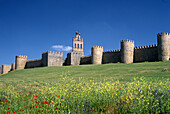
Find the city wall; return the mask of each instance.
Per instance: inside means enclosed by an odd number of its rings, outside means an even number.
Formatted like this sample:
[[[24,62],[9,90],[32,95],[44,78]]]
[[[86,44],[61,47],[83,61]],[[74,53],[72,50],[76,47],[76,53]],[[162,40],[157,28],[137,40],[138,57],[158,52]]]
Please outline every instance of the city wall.
[[[11,70],[15,70],[15,63],[12,63],[12,66]]]
[[[41,67],[42,65],[42,59],[36,59],[34,60],[28,60],[26,63],[26,67],[24,68],[30,68]]]
[[[91,49],[91,55],[87,56],[84,56],[83,47],[83,38],[80,38],[80,33],[76,32],[76,37],[73,37],[72,52],[71,52],[67,54],[67,58],[64,60],[63,56],[63,52],[55,52],[47,51],[42,53],[42,58],[40,59],[31,60],[27,60],[27,56],[23,56],[19,55],[16,56],[15,63],[12,63],[12,67],[11,69],[11,65],[2,65],[2,67],[0,67],[0,74],[9,72],[11,70],[18,69],[33,68],[37,67],[54,66],[73,65],[94,64],[98,64],[115,63],[119,62],[129,64],[127,63],[142,62],[149,61],[147,62],[158,61],[166,61],[170,60],[170,33],[158,33],[157,36],[157,44],[153,45],[145,46],[134,47],[134,41],[130,40],[121,40],[121,48],[120,50],[116,50],[103,52],[103,47],[99,46],[92,46]]]
[[[141,62],[150,61],[148,62],[158,61],[158,49],[156,44],[154,45],[145,46],[135,47],[134,52],[134,62]]]
[[[113,51],[109,51],[103,52],[103,57],[102,62],[103,64],[110,63],[114,63],[121,62],[121,55],[120,50],[111,50]]]
[[[80,65],[87,64],[91,64],[91,57],[93,56],[89,55],[87,56],[85,56],[81,57],[80,64]]]
[[[51,50],[48,54],[48,66],[63,66],[64,60],[63,56],[63,52],[53,52],[55,51],[51,52]]]
[[[7,73],[11,70],[11,65],[4,65],[3,63],[2,68],[2,74]]]
[[[67,63],[69,64],[67,65],[80,65],[80,58],[83,57],[84,53],[81,51],[74,51],[69,54],[69,58]]]

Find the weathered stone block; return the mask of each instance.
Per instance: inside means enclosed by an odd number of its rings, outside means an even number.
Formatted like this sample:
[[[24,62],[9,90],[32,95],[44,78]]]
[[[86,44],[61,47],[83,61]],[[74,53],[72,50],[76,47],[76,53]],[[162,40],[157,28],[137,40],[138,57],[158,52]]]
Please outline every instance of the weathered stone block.
[[[27,61],[27,56],[23,56],[19,55],[19,57],[17,54],[15,62],[15,68],[18,69],[24,69]]]
[[[3,63],[2,68],[2,74],[7,73],[11,70],[11,65],[4,65]]]
[[[104,47],[95,46],[97,47],[93,46],[91,49],[92,57],[91,61],[93,61],[90,63],[95,64],[102,64],[103,48]]]

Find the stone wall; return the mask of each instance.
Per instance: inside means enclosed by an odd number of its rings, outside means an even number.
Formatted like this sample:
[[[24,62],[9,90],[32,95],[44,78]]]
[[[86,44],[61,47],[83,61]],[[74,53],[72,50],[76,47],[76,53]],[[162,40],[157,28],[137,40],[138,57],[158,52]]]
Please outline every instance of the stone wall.
[[[85,56],[81,57],[80,61],[80,65],[87,64],[91,64],[91,55],[87,55],[89,56]]]
[[[27,56],[25,56],[17,55],[16,57],[15,64],[15,68],[18,69],[24,69],[27,61]]]
[[[94,64],[102,64],[103,48],[104,47],[98,46],[92,46],[91,51],[91,55],[92,55],[91,59],[91,63]]]
[[[2,67],[0,67],[0,74],[2,74]]]
[[[7,73],[11,70],[11,65],[4,65],[3,63],[2,68],[2,74]]]
[[[11,70],[15,70],[15,63],[12,63],[12,66]]]
[[[48,66],[63,66],[64,61],[63,56],[63,52],[56,52],[52,51],[54,52],[49,52],[48,55]]]
[[[158,60],[163,61],[168,61],[170,57],[170,52],[169,54],[170,51],[169,50],[170,44],[169,40],[170,42],[170,33],[160,33],[162,34],[158,33],[157,36],[158,50]]]
[[[110,63],[116,63],[121,61],[121,55],[120,50],[115,50],[111,51],[103,52],[103,58],[102,62],[103,64]]]
[[[146,46],[135,47],[134,54],[134,62],[143,62],[147,61],[151,62],[154,61],[158,61],[158,49],[156,45],[157,44],[154,45],[150,46],[152,45]]]
[[[130,40],[121,40],[121,62],[124,63],[128,64],[129,63],[133,63],[134,57],[133,59],[134,55],[134,41]]]
[[[71,65],[71,53],[69,53],[68,52],[67,57],[65,60],[64,65],[63,63],[64,66]]]
[[[48,66],[48,51],[44,52],[42,54],[42,66],[45,67],[43,66]]]
[[[84,53],[80,51],[81,52],[77,51],[72,51],[74,52],[70,52],[69,59],[70,57],[69,61],[70,59],[69,64],[70,65],[80,65],[80,58],[84,56]]]
[[[42,60],[40,59],[36,59],[34,60],[28,60],[26,63],[26,68],[30,68],[41,67],[42,65]]]
[[[64,62],[63,53],[64,52],[53,52],[55,51],[51,52],[52,51],[48,52],[49,51],[42,53],[42,66],[62,66]]]

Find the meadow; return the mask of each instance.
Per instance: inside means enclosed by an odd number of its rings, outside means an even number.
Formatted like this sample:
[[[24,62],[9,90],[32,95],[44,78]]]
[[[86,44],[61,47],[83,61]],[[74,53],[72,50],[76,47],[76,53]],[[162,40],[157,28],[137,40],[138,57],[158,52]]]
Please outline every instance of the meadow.
[[[9,73],[0,76],[0,114],[14,113],[23,114],[39,114],[43,113],[48,114],[50,113],[53,114],[57,113],[62,114],[85,114],[89,113],[100,114],[115,114],[119,113],[126,114],[130,113],[143,114],[151,114],[170,113],[170,66],[170,61],[168,62],[148,62],[128,64],[117,63],[115,64],[89,65],[74,66],[54,67],[45,67],[12,71]],[[165,68],[169,69],[164,71]]]

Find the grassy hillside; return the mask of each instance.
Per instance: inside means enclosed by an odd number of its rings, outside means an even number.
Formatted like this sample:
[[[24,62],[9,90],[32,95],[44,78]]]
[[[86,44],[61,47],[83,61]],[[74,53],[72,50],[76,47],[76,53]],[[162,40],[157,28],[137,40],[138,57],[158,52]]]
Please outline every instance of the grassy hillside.
[[[31,69],[17,70],[13,72],[8,73],[1,76],[0,77],[1,80],[11,81],[20,81],[24,80],[24,81],[28,80],[32,81],[37,80],[57,80],[63,76],[64,75],[75,78],[82,77],[89,79],[101,80],[106,79],[118,79],[121,81],[129,81],[135,76],[144,76],[148,78],[157,79],[163,77],[165,78],[169,78],[170,74],[170,72],[162,72],[163,69],[166,68],[170,69],[170,62],[145,62],[143,63],[123,64],[122,63],[114,64],[91,65],[72,66],[52,67],[44,67]]]
[[[116,64],[88,65],[75,66],[53,67],[44,67],[31,69],[17,70],[0,76],[0,103],[0,112],[3,113],[25,110],[23,113],[33,113],[39,112],[41,113],[45,111],[49,112],[64,113],[73,112],[71,113],[94,112],[100,112],[108,113],[112,112],[119,113],[145,113],[156,112],[160,113],[162,112],[167,113],[169,109],[169,104],[168,100],[170,99],[169,95],[170,93],[169,89],[170,87],[170,71],[161,71],[165,68],[170,69],[170,61],[168,62],[150,62],[127,64],[118,63]],[[39,105],[39,109],[35,108]],[[134,103],[137,104],[134,108]],[[47,103],[43,104],[45,100]],[[162,106],[161,102],[164,104]],[[35,98],[35,96],[39,96]],[[132,101],[128,100],[131,99]]]

